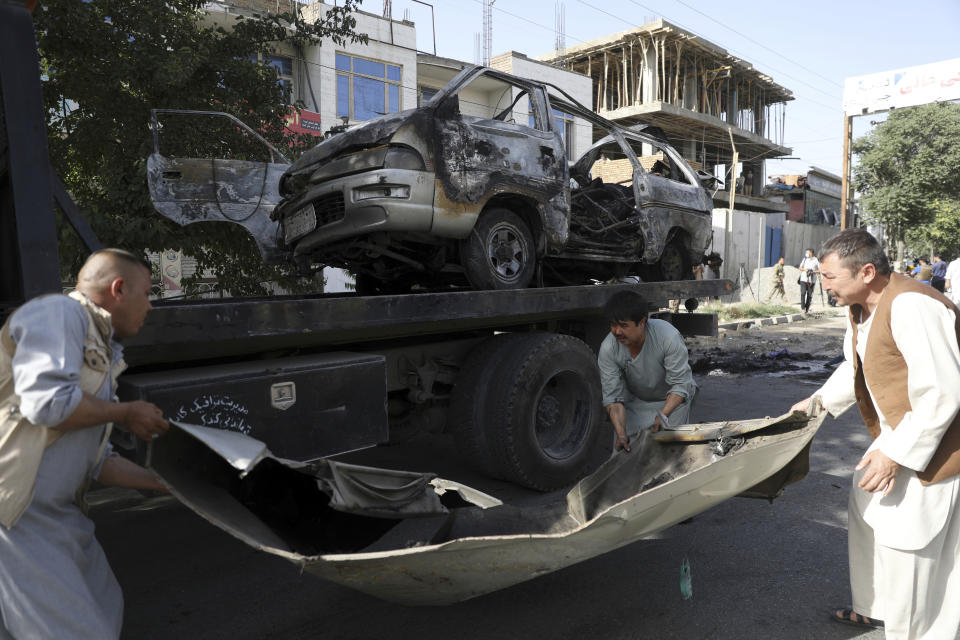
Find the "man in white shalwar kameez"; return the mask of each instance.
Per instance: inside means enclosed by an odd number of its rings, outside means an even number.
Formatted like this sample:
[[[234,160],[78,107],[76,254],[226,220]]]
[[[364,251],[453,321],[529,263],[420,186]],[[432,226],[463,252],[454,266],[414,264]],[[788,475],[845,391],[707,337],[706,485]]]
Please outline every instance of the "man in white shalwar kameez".
[[[933,288],[891,272],[885,256],[876,240],[863,230],[847,230],[825,243],[820,255],[823,286],[843,305],[851,306],[844,346],[845,360],[818,392],[793,408],[804,410],[816,396],[834,417],[857,403],[874,440],[855,469],[849,503],[849,550],[852,608],[833,612],[835,621],[883,628],[889,640],[955,640],[960,629],[960,481],[960,315],[954,304]]]
[[[77,291],[69,296],[51,295],[33,299],[14,312],[0,332],[2,347],[0,354],[0,638],[98,639],[119,638],[123,614],[123,594],[94,535],[94,524],[82,512],[83,492],[92,478],[113,486],[161,490],[165,487],[148,471],[114,454],[107,443],[108,423],[121,423],[140,438],[149,441],[169,428],[158,407],[148,402],[114,402],[115,377],[122,368],[122,346],[115,340],[137,334],[150,308],[150,271],[145,262],[126,252],[107,248],[91,255],[80,272]]]

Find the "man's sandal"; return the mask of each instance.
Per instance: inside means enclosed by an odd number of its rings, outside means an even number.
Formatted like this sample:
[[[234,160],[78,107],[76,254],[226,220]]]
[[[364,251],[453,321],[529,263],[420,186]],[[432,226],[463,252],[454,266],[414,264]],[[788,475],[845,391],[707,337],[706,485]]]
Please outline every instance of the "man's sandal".
[[[844,608],[846,609],[837,610],[831,615],[831,619],[836,622],[854,626],[875,628],[879,629],[884,627],[884,621],[870,618],[857,613],[851,608]]]

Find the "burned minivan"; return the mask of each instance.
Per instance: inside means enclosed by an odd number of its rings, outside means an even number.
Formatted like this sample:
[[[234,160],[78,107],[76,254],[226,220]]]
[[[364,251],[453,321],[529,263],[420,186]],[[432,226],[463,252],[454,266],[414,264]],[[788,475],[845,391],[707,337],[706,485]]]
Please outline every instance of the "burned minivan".
[[[321,142],[288,167],[270,194],[255,201],[279,228],[246,226],[259,237],[261,249],[272,242],[300,264],[338,266],[355,274],[358,292],[381,293],[468,284],[476,289],[505,289],[583,283],[635,276],[648,280],[686,280],[711,240],[711,197],[698,175],[654,126],[625,129],[595,114],[556,87],[474,65],[463,70],[423,106],[363,123]],[[560,125],[575,117],[586,121],[600,139],[576,162],[568,162]],[[175,159],[160,155],[158,144],[149,164],[151,195],[161,213],[175,197],[163,177]],[[597,164],[617,163],[621,170],[594,176]]]

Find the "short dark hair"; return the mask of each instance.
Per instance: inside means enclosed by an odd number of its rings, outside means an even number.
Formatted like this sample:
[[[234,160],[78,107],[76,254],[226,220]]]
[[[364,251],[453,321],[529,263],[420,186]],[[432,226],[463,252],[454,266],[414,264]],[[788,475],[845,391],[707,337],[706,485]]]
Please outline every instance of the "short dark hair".
[[[638,324],[648,317],[649,303],[642,295],[633,291],[621,291],[612,295],[604,306],[604,317],[611,323],[620,322],[630,320]]]
[[[891,270],[886,256],[879,242],[869,233],[862,229],[847,229],[826,241],[821,247],[820,256],[821,261],[830,255],[837,254],[842,266],[854,272],[859,271],[865,264],[874,264],[878,275],[888,275]]]

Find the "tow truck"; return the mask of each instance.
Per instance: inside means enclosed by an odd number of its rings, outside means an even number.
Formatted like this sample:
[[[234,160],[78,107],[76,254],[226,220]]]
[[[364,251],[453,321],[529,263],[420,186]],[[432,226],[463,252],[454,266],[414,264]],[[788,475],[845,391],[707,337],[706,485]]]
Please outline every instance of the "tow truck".
[[[215,523],[257,547],[314,569],[319,575],[402,602],[452,602],[496,589],[621,546],[672,524],[770,478],[774,483],[759,493],[771,497],[796,478],[817,423],[795,416],[763,424],[776,433],[757,437],[716,465],[709,449],[667,447],[651,440],[633,456],[659,456],[660,467],[641,468],[619,460],[596,467],[611,446],[610,428],[604,428],[595,350],[608,330],[599,310],[611,294],[622,289],[638,291],[659,309],[669,300],[720,296],[732,286],[726,279],[485,291],[447,291],[364,297],[353,293],[156,302],[141,332],[124,344],[129,370],[119,379],[121,399],[148,399],[185,428],[132,454],[147,458],[177,497]],[[442,517],[419,541],[416,556],[390,542],[390,532],[401,539],[403,515],[386,526],[362,513],[351,521],[333,516],[323,525],[351,543],[347,549],[318,547],[304,553],[262,514],[230,493],[246,479],[292,477],[253,473],[255,462],[318,478],[348,452],[376,450],[411,433],[452,433],[462,457],[457,466],[536,491],[551,491],[532,512],[491,499],[453,482],[414,483],[440,494],[453,489],[464,497],[456,523],[444,504],[427,515]],[[0,3],[0,84],[5,128],[0,128],[0,322],[33,296],[62,292],[54,201],[90,251],[102,246],[49,164],[37,53],[31,16],[23,6]],[[195,462],[212,454],[239,475],[212,493]],[[714,314],[661,313],[685,334],[716,334]],[[619,533],[608,525],[622,516],[635,519]],[[234,455],[249,448],[256,443],[254,456]],[[470,515],[483,506],[486,517]]]

